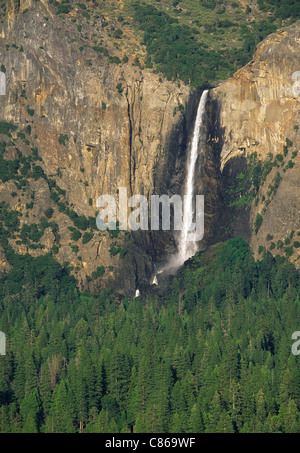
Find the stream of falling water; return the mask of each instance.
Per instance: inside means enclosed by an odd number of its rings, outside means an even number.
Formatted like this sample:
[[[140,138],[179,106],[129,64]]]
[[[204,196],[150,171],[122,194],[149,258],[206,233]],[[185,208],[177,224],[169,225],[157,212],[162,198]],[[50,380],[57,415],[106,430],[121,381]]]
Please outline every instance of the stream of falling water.
[[[192,239],[195,234],[192,230],[194,213],[193,201],[195,192],[195,171],[198,154],[199,144],[201,138],[202,128],[205,111],[205,107],[209,90],[204,90],[201,96],[197,112],[190,152],[187,161],[186,177],[184,195],[184,210],[182,230],[181,231],[177,241],[178,249],[177,253],[172,256],[167,264],[160,270],[156,274],[153,279],[152,284],[158,284],[157,275],[168,270],[173,269],[175,270],[180,267],[183,263],[197,252],[197,241]]]

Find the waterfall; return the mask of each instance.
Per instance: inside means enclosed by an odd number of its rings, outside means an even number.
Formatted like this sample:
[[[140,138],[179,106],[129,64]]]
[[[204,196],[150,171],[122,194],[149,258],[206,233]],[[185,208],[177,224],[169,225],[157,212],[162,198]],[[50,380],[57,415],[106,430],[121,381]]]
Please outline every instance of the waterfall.
[[[192,226],[194,213],[193,202],[195,191],[195,171],[198,154],[199,143],[201,136],[203,120],[207,98],[208,90],[203,91],[198,107],[196,119],[194,127],[191,149],[188,157],[187,166],[187,173],[185,185],[185,199],[184,206],[183,227],[179,238],[178,249],[178,257],[181,264],[196,253],[197,249],[197,244],[195,240],[193,240],[193,233],[190,231]]]
[[[194,214],[193,201],[195,193],[195,172],[198,153],[199,143],[201,139],[202,128],[206,102],[208,94],[208,90],[204,90],[201,96],[197,111],[192,140],[191,147],[187,161],[185,186],[184,191],[184,209],[182,229],[177,239],[178,251],[175,255],[173,255],[167,264],[157,272],[152,281],[152,284],[158,285],[157,275],[167,271],[178,269],[183,263],[197,252],[197,242],[193,238],[194,233],[192,231],[193,220]]]

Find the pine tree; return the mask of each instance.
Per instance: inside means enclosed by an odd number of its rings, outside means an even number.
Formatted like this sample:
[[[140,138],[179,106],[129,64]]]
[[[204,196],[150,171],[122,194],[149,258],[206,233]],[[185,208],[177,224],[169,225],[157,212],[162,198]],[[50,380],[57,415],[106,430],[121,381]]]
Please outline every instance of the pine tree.
[[[73,393],[71,389],[68,381],[62,380],[55,388],[52,397],[52,402],[49,416],[47,417],[45,425],[46,432],[53,433],[74,433],[76,429],[75,428],[75,404]]]
[[[49,415],[51,404],[52,391],[51,384],[50,372],[49,371],[48,363],[47,362],[42,364],[40,371],[39,382],[38,386],[39,388],[39,394],[40,394],[43,411],[44,417],[46,417]]]
[[[196,402],[192,408],[190,417],[188,423],[188,432],[195,433],[203,433],[204,431],[204,423],[202,413],[200,409],[200,405]]]
[[[41,408],[40,397],[37,389],[35,389],[22,401],[20,409],[23,422],[23,433],[35,433],[39,432],[40,422],[40,416]]]
[[[118,349],[115,349],[108,362],[107,365],[108,385],[107,386],[108,391],[116,400],[121,408],[125,410],[125,406],[126,396],[129,388],[130,376],[130,366],[128,358],[125,354],[120,353]]]

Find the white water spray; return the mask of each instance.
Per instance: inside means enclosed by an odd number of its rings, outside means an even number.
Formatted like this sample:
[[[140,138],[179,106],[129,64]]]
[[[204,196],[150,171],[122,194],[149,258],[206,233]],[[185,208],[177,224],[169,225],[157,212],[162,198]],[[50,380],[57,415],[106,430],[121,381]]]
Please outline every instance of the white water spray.
[[[183,263],[197,252],[197,244],[195,240],[195,233],[191,232],[193,223],[193,218],[194,214],[193,203],[195,188],[195,171],[198,154],[199,141],[200,141],[206,102],[207,101],[208,89],[203,91],[198,107],[194,129],[192,142],[187,164],[187,174],[185,186],[185,201],[184,206],[183,227],[179,239],[179,252],[178,250],[179,260]]]
[[[194,213],[193,203],[195,188],[195,171],[198,154],[199,143],[201,138],[202,128],[206,102],[208,94],[208,90],[204,90],[202,94],[198,107],[196,119],[194,127],[191,149],[188,157],[187,164],[186,177],[184,195],[185,195],[184,208],[183,225],[182,230],[178,238],[178,252],[172,256],[170,260],[153,278],[152,284],[158,284],[157,275],[165,271],[172,269],[176,270],[188,259],[194,255],[197,251],[197,243],[195,239],[195,234],[192,230]]]

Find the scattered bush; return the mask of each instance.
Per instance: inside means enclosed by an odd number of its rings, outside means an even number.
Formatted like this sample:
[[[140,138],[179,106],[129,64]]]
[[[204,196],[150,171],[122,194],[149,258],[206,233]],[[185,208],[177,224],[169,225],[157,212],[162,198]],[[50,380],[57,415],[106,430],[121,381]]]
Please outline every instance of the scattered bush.
[[[255,222],[254,225],[255,230],[255,234],[257,234],[261,226],[263,219],[262,215],[258,213],[256,216]]]
[[[44,212],[45,216],[49,219],[53,216],[54,211],[52,207],[47,208]]]
[[[85,232],[83,235],[82,240],[82,244],[85,244],[89,242],[93,237],[93,233],[89,232]]]
[[[66,146],[66,142],[70,141],[69,140],[69,138],[67,134],[60,134],[59,138],[58,139],[59,144]]]
[[[68,228],[71,232],[71,239],[76,242],[77,241],[81,238],[81,234],[79,230],[73,227],[68,227]]]

